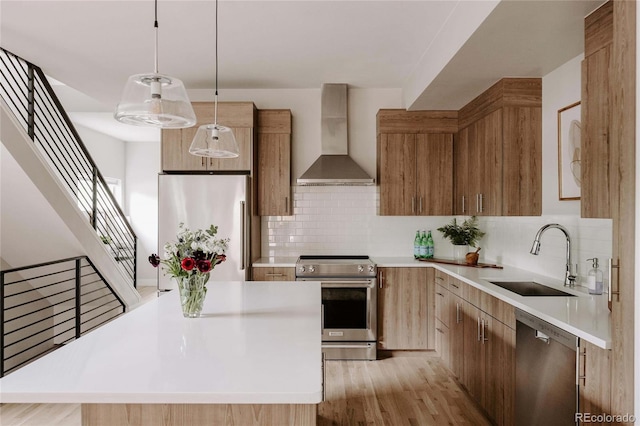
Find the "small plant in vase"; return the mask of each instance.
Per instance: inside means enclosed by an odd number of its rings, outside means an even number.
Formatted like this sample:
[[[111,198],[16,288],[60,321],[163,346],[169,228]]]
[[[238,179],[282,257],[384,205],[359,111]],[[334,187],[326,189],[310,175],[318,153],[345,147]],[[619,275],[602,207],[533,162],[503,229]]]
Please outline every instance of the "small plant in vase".
[[[451,241],[454,246],[454,258],[457,260],[465,260],[465,256],[468,250],[468,246],[476,247],[476,243],[486,234],[478,228],[477,216],[472,216],[459,225],[454,217],[451,223],[436,229],[441,232],[442,232],[443,236]]]

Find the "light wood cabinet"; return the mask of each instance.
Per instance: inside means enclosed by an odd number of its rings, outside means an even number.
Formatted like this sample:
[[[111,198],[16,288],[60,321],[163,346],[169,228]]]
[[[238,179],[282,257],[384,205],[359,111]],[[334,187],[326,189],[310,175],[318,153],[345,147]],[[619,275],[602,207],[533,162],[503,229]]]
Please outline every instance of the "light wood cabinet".
[[[378,348],[388,350],[426,350],[435,348],[435,313],[433,268],[378,268],[379,287],[378,292]]]
[[[585,58],[582,65],[582,91],[581,102],[582,122],[581,171],[582,175],[581,194],[581,216],[612,218],[612,264],[609,305],[612,325],[612,348],[609,353],[585,344],[581,351],[586,350],[586,382],[581,389],[581,402],[587,407],[595,407],[592,412],[615,413],[633,413],[634,407],[634,378],[632,373],[637,356],[634,346],[634,327],[628,326],[634,322],[635,273],[637,249],[634,239],[636,201],[636,115],[636,2],[608,1],[585,18]]]
[[[457,129],[457,113],[452,111],[428,111],[410,112],[402,110],[379,110],[377,117],[378,132],[377,145],[377,180],[380,187],[380,215],[448,215],[453,213],[452,195],[453,185],[453,136]]]
[[[580,352],[578,370],[580,379],[579,384],[579,402],[580,412],[585,413],[611,413],[611,385],[610,380],[611,356],[611,351],[600,348],[588,342],[581,340],[579,350]]]
[[[295,267],[252,267],[252,281],[295,281]]]
[[[449,367],[453,374],[458,378],[460,382],[464,382],[464,328],[465,324],[464,307],[464,302],[462,298],[451,293],[450,295],[449,346],[450,354]]]
[[[456,170],[456,172],[468,174],[468,195],[470,214],[476,215],[495,216],[501,214],[502,191],[502,169],[503,165],[502,150],[502,110],[497,110],[473,123],[469,133],[472,137],[468,144],[468,170]]]
[[[459,131],[454,144],[454,214],[495,216],[525,216],[541,214],[542,194],[542,135],[541,79],[504,78],[459,111]]]
[[[469,195],[472,193],[469,186],[469,172],[463,172],[469,170],[469,150],[468,143],[471,126],[461,129],[454,137],[453,152],[453,161],[454,167],[458,170],[453,173],[454,183],[454,201],[453,205],[454,211],[454,215],[471,215]]]
[[[251,102],[224,102],[218,103],[218,123],[232,128],[239,150],[239,157],[229,159],[217,159],[194,156],[189,153],[189,148],[199,126],[206,124],[212,124],[214,120],[214,102],[193,102],[193,107],[196,114],[197,122],[194,127],[183,129],[163,129],[161,133],[161,156],[162,170],[166,172],[199,171],[252,171],[253,158],[254,130],[256,119],[256,112],[255,105]]]
[[[581,216],[589,218],[611,218],[611,186],[614,171],[611,166],[611,157],[613,153],[610,144],[611,109],[610,88],[611,80],[613,32],[613,2],[608,2],[585,19],[585,58],[582,63],[581,126]]]
[[[440,271],[436,271],[436,308],[440,304],[448,306],[448,325],[438,319],[438,315],[447,315],[437,308],[436,329],[437,347],[443,361],[492,420],[498,425],[512,425],[514,421],[515,381],[515,314],[512,306]],[[439,302],[438,292],[446,291],[448,295]],[[441,282],[448,284],[448,289],[442,286]]]
[[[258,216],[280,216],[292,214],[291,181],[291,110],[259,110],[258,115],[257,142],[258,170]]]

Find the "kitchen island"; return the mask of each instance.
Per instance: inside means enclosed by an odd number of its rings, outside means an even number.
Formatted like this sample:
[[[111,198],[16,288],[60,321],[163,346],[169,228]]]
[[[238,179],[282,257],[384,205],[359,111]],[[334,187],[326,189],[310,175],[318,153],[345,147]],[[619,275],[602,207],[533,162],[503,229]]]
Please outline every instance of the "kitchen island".
[[[316,424],[317,404],[322,401],[323,385],[321,342],[321,293],[320,282],[210,282],[201,318],[183,318],[177,291],[167,293],[46,356],[0,379],[0,403],[82,403],[82,425],[288,424]]]

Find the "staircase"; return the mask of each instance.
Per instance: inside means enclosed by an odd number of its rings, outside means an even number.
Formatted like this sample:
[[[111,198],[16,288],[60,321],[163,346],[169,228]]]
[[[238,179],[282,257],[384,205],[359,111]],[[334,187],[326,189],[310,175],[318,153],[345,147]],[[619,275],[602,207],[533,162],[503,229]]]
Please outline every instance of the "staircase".
[[[136,286],[136,236],[70,120],[63,108],[41,69],[1,48],[0,51],[0,95],[18,123],[27,134],[42,157],[59,181],[64,186],[75,203],[113,258],[129,278],[131,285]]]
[[[136,290],[136,254],[137,238],[74,127],[40,68],[0,48],[0,139],[3,151],[10,153],[2,159],[12,157],[39,193],[53,210],[74,242],[77,251],[67,255],[87,255],[126,307],[135,306],[141,299]],[[5,257],[12,255],[13,259],[4,268],[34,263],[26,251],[21,257],[7,249],[7,239],[3,244]],[[36,241],[41,245],[49,245],[55,251],[57,241]],[[10,184],[5,176],[3,186]],[[47,262],[50,258],[33,259]]]

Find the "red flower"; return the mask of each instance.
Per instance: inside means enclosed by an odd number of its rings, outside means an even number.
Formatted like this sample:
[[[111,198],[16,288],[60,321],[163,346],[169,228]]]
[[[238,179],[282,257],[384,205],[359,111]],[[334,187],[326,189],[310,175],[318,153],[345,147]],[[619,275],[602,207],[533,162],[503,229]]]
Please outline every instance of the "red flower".
[[[208,259],[204,259],[202,260],[198,260],[196,263],[197,268],[201,273],[205,273],[210,272],[212,268],[211,261],[207,260]]]
[[[160,259],[158,255],[156,254],[152,254],[152,255],[148,257],[148,261],[155,267],[159,266],[160,262]]]
[[[194,259],[190,257],[189,257],[182,259],[181,265],[182,269],[186,271],[190,271],[195,267],[196,263]]]
[[[215,260],[216,264],[218,264],[224,262],[226,259],[226,255],[222,254],[218,255],[217,253],[215,256]]]

